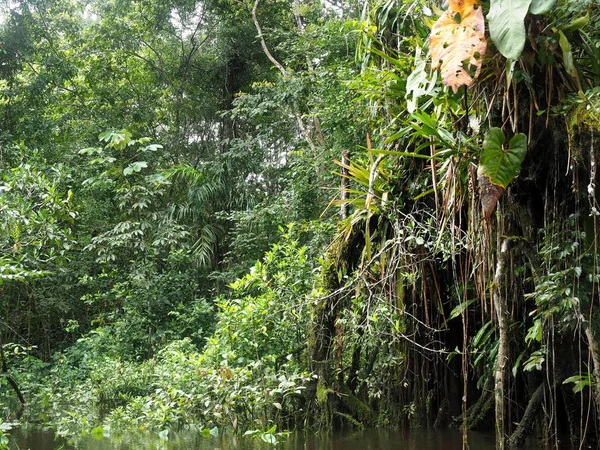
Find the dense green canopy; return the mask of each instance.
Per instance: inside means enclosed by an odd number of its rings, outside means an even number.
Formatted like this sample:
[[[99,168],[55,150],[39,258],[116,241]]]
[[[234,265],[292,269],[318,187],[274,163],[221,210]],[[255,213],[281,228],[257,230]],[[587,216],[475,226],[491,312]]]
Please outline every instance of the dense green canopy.
[[[273,443],[276,430],[448,426],[495,431],[498,449],[535,437],[547,443],[595,446],[600,434],[600,319],[597,177],[600,116],[600,7],[595,0],[531,0],[519,4],[506,0],[375,0],[19,0],[0,3],[0,305],[5,317],[0,323],[2,410],[6,418],[49,425],[72,440],[90,431],[165,430],[196,427],[206,433],[250,433]]]

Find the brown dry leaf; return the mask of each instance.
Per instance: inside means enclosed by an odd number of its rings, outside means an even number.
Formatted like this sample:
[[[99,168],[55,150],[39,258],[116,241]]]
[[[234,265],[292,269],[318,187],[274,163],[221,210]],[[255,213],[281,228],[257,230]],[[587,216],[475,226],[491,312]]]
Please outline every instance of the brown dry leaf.
[[[444,84],[451,87],[455,94],[461,85],[469,86],[479,74],[481,69],[481,62],[486,50],[485,25],[481,5],[475,0],[449,0],[449,7],[446,11],[436,22],[432,28],[430,39],[430,51],[432,59],[432,69],[441,68],[442,79]],[[469,65],[475,68],[475,75],[471,77]]]
[[[482,209],[483,219],[489,219],[492,215],[498,202],[504,191],[503,187],[491,183],[487,175],[483,174],[478,176],[478,182],[480,190],[480,198]]]

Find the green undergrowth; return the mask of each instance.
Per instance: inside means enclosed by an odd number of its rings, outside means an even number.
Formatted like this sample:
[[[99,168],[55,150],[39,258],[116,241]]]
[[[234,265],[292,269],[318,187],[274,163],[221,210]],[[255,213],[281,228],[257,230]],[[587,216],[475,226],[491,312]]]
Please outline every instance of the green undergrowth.
[[[47,424],[55,427],[59,435],[70,437],[92,432],[99,427],[112,432],[125,431],[160,432],[193,428],[235,432],[239,429],[263,429],[267,424],[278,423],[289,408],[291,396],[300,394],[307,376],[288,364],[275,371],[268,361],[257,360],[239,367],[210,367],[199,363],[202,356],[188,339],[170,343],[152,359],[139,363],[103,356],[86,375],[64,358],[51,368],[38,386],[30,392],[31,406],[28,413],[30,422],[40,418]]]
[[[137,431],[157,433],[166,437],[170,431],[191,430],[212,434],[237,434],[249,431],[264,439],[275,439],[275,430],[301,426],[306,420],[304,389],[311,378],[303,361],[310,300],[320,268],[310,260],[306,250],[292,234],[290,227],[281,239],[249,273],[232,284],[230,293],[216,299],[215,327],[204,348],[199,349],[191,337],[169,341],[149,359],[127,358],[117,351],[125,334],[116,332],[114,324],[93,329],[47,363],[29,355],[26,348],[11,353],[11,369],[28,402],[24,421],[54,427],[59,435],[75,439],[89,433],[102,434]],[[2,402],[9,414],[15,405],[5,398]],[[8,389],[4,390],[7,397],[13,393]]]

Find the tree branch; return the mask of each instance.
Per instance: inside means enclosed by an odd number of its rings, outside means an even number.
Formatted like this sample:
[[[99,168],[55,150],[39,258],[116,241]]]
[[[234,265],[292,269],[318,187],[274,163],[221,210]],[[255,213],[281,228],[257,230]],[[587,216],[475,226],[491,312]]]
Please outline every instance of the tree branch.
[[[289,75],[283,65],[276,60],[270,51],[265,41],[263,32],[257,17],[257,10],[260,0],[256,0],[251,11],[252,19],[258,34],[263,51],[272,64],[279,70],[285,80],[289,80]],[[311,148],[314,150],[315,146],[305,125],[301,115],[296,101],[293,101],[294,112],[298,125],[300,131],[302,135]]]
[[[263,32],[259,22],[257,18],[257,10],[260,0],[255,0],[253,8],[251,12],[253,21],[258,33],[262,48],[264,52],[267,57],[272,63],[283,74],[281,75],[286,79],[290,77],[284,67],[274,58],[269,49],[264,38]]]
[[[4,351],[3,341],[0,335],[0,358],[2,367],[2,371],[4,376],[10,385],[13,389],[19,400],[21,404],[21,408],[16,412],[15,417],[17,420],[21,418],[25,410],[26,404],[25,399],[17,383],[8,372],[8,368]]]

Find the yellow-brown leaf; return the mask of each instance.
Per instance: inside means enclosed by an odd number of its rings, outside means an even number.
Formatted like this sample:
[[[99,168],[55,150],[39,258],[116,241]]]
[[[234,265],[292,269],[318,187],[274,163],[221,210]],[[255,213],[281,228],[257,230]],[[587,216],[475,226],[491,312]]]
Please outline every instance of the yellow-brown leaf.
[[[485,25],[481,5],[475,0],[449,0],[449,8],[437,21],[432,28],[430,39],[430,51],[432,59],[432,66],[434,70],[440,67],[443,83],[451,87],[456,94],[459,87],[463,85],[469,86],[479,74],[481,69],[481,61],[486,50]],[[476,70],[472,77],[472,68]]]

